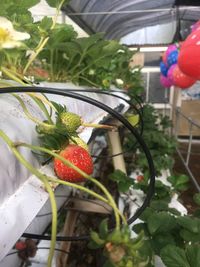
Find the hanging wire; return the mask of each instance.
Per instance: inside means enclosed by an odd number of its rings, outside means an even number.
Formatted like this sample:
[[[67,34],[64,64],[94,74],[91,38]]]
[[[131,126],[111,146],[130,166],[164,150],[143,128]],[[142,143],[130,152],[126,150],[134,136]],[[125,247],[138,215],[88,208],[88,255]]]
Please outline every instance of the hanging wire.
[[[43,88],[39,87],[6,87],[0,89],[0,94],[11,93],[22,93],[29,92],[54,94],[55,95],[60,95],[83,101],[87,103],[91,104],[105,111],[109,114],[114,118],[121,122],[133,135],[137,140],[141,147],[146,157],[148,164],[150,176],[149,177],[149,185],[143,204],[138,208],[133,216],[127,220],[127,223],[130,224],[134,222],[143,212],[149,205],[151,199],[154,193],[155,181],[155,170],[153,160],[149,150],[146,144],[138,132],[123,116],[113,109],[103,103],[89,97],[79,94],[72,92],[73,91],[63,90],[47,87]],[[81,236],[57,236],[56,241],[81,241],[89,239],[89,235],[83,235]],[[23,237],[35,239],[40,240],[50,240],[52,236],[41,235],[29,233],[23,233]]]

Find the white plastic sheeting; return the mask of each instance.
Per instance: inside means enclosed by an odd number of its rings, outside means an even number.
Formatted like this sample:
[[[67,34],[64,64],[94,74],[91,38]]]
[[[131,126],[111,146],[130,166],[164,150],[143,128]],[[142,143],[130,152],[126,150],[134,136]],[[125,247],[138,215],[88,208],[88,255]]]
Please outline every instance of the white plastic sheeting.
[[[0,175],[0,262],[2,260],[31,223],[30,231],[41,233],[51,220],[51,216],[48,216],[45,220],[40,222],[40,227],[34,219],[48,199],[48,195],[42,186],[40,181],[36,177],[32,175],[23,167],[18,162],[2,139],[0,141],[0,166],[1,170]],[[14,141],[19,141],[37,144],[37,135],[34,129],[36,125],[26,118],[21,108],[19,103],[11,94],[0,95],[0,128]],[[49,95],[49,99],[68,106],[68,110],[81,115],[85,122],[97,123],[103,119],[108,113],[92,105],[79,100],[61,96]],[[124,104],[124,111],[128,107],[127,103],[115,97],[84,92],[83,94],[91,97],[107,105],[112,108],[116,108],[119,104]],[[43,172],[53,175],[52,167],[46,166],[41,168],[37,160],[30,150],[26,149],[19,149],[26,159]],[[31,113],[42,120],[44,116],[34,102],[26,94],[20,94]],[[91,136],[92,128],[81,129],[80,136],[87,142]],[[70,84],[54,84],[49,85],[44,83],[42,86],[65,88],[80,88]],[[67,189],[66,195],[70,192]]]
[[[171,22],[166,24],[147,27],[145,27],[141,29],[131,33],[121,38],[120,43],[128,45],[136,44],[140,45],[147,44],[171,43],[173,39],[176,29],[176,23],[177,22],[173,21]]]

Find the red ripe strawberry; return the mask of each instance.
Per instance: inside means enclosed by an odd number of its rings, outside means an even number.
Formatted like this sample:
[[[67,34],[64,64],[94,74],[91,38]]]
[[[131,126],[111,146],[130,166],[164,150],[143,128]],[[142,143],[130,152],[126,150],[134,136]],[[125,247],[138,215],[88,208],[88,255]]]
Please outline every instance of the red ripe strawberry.
[[[137,181],[140,182],[144,180],[144,176],[142,175],[138,175],[136,178]]]
[[[91,157],[89,153],[83,148],[77,145],[71,144],[69,144],[65,149],[61,151],[59,155],[63,157],[68,160],[80,169],[86,173],[90,175],[93,171],[93,162]],[[80,174],[72,168],[66,165],[60,160],[55,158],[54,161],[54,169],[56,174],[60,179],[74,183],[82,182],[86,179]]]
[[[18,241],[17,243],[16,241],[15,248],[17,250],[23,250],[27,248],[27,244],[23,241]]]

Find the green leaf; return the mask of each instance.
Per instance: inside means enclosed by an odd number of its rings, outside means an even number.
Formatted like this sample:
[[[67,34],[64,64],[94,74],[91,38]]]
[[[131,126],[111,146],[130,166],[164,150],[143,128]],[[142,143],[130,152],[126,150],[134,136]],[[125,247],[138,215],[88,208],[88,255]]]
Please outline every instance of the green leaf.
[[[132,126],[136,126],[139,122],[139,115],[138,114],[136,115],[131,115],[127,116],[127,119]]]
[[[179,211],[174,208],[169,208],[169,203],[168,199],[166,200],[167,199],[162,200],[161,199],[157,200],[152,200],[150,206],[152,208],[156,211],[167,211],[174,215],[178,215],[177,216],[181,215]]]
[[[116,265],[109,260],[108,260],[104,263],[103,267],[116,267]]]
[[[107,241],[109,241],[117,244],[121,242],[121,231],[116,229],[114,229],[109,235],[107,239]]]
[[[158,179],[155,183],[155,198],[157,199],[164,198],[169,196],[171,190],[169,186],[167,186],[160,181]]]
[[[184,240],[188,242],[199,242],[200,238],[200,233],[196,234],[198,233],[194,233],[186,229],[183,229],[180,231],[180,235],[183,239]]]
[[[167,267],[190,267],[190,266],[187,260],[186,255],[184,250],[180,248],[173,245],[169,245],[167,246],[161,250],[161,258],[164,263],[166,266]]]
[[[130,186],[134,184],[134,180],[133,179],[128,177],[125,173],[120,170],[115,170],[112,174],[108,175],[108,178],[111,180],[116,182],[118,187],[119,192],[127,192],[130,187]]]
[[[32,7],[39,3],[41,1],[39,0],[15,0],[11,1],[16,8],[18,8],[18,7],[22,9],[27,9],[27,10]]]
[[[65,111],[67,111],[67,107],[64,105],[59,104],[53,101],[50,102],[54,105],[55,109],[56,107],[57,113],[67,112]]]
[[[50,34],[48,43],[48,47],[50,50],[58,48],[56,49],[59,49],[65,51],[66,47],[67,49],[66,42],[73,40],[76,36],[76,32],[75,32],[73,27],[70,25],[62,24],[58,24],[60,25],[56,25],[56,27],[52,30]]]
[[[200,193],[195,193],[193,197],[193,199],[196,204],[200,206]]]
[[[159,233],[161,234],[154,235],[151,241],[151,243],[155,252],[155,254],[159,255],[162,248],[163,248],[168,245],[174,245],[176,244],[173,234],[167,233]]]
[[[108,42],[106,46],[104,46],[103,51],[104,54],[112,54],[116,52],[121,48],[123,47],[119,44],[120,43],[114,40],[112,40]]]
[[[142,231],[144,231],[145,233],[146,229],[146,223],[141,223],[133,225],[132,230],[136,233],[138,234]]]
[[[188,189],[189,185],[189,180],[190,180],[188,176],[184,175],[172,175],[174,176],[169,176],[167,179],[173,186],[175,190],[182,191],[184,191]]]
[[[200,246],[198,245],[190,245],[186,247],[186,254],[188,261],[190,265],[190,267],[195,267],[199,266],[200,262]]]
[[[103,48],[107,43],[107,41],[103,40],[99,40],[96,44],[95,42],[95,46],[90,47],[89,54],[89,55],[93,60],[97,60],[96,59],[103,55]],[[99,60],[98,62],[98,66],[101,66],[101,64]]]
[[[46,0],[46,1],[50,7],[54,7],[54,8],[58,7],[61,2],[61,0]],[[70,1],[66,0],[65,3],[66,4]]]
[[[200,218],[200,209],[196,209],[194,213],[193,214],[194,217]]]
[[[99,228],[99,234],[100,238],[105,239],[106,239],[106,238],[108,234],[108,221],[109,220],[105,219],[100,223]]]
[[[98,233],[94,231],[91,231],[90,234],[91,240],[97,244],[97,245],[101,246],[105,244],[105,240],[101,239]]]
[[[82,53],[82,49],[80,45],[77,41],[78,40],[72,40],[72,41],[65,44],[65,47],[67,54],[70,58],[74,58],[76,54],[81,55]]]
[[[168,203],[167,201],[159,200],[153,200],[152,202],[151,200],[150,207],[158,211],[163,211],[168,210]]]
[[[84,54],[90,50],[88,49],[94,46],[100,41],[103,39],[103,34],[101,33],[96,33],[98,34],[94,34],[88,37],[86,37],[78,38],[77,41],[82,48],[82,50]]]
[[[9,0],[3,0],[5,1],[1,1],[0,16],[6,16],[7,14],[7,10],[9,10],[9,9],[12,4],[13,3]]]
[[[177,218],[177,221],[179,225],[188,230],[194,233],[198,234],[200,231],[200,220],[199,218],[195,218],[187,216],[184,216]]]
[[[140,218],[141,220],[146,222],[151,215],[155,212],[152,208],[148,207],[147,207],[140,216]]]
[[[147,220],[147,224],[149,231],[151,234],[167,232],[173,229],[176,225],[176,221],[174,217],[166,212],[159,212],[161,213],[156,213],[151,215]]]
[[[48,17],[44,17],[40,22],[39,24],[39,28],[43,30],[44,31],[48,31],[51,27],[53,23],[53,22],[52,18]]]
[[[142,245],[140,249],[139,247],[139,253],[143,259],[147,259],[149,260],[149,264],[144,266],[147,266],[145,267],[153,266],[151,265],[150,264],[151,260],[152,262],[153,252],[152,247],[150,241],[148,240],[144,240]]]
[[[180,214],[182,213],[177,210],[178,209],[173,208],[168,208],[167,211],[168,211],[172,214],[178,216],[182,215]]]

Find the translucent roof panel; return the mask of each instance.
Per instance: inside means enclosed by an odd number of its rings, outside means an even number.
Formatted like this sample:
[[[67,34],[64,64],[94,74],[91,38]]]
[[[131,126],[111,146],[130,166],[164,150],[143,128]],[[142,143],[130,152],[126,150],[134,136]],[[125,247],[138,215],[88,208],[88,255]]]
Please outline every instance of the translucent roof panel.
[[[166,24],[177,20],[177,9],[174,0],[104,0],[71,0],[68,5],[64,7],[64,12],[89,33],[104,32],[107,39],[119,39],[131,33],[150,26]],[[190,20],[195,21],[200,18],[200,7],[194,6],[179,6],[178,13],[179,17],[183,20]]]
[[[177,22],[173,21],[172,22],[160,25],[151,26],[140,29],[136,31],[132,32],[125,36],[121,38],[120,43],[128,45],[139,44],[137,45],[152,44],[150,45],[157,44],[167,44],[171,42],[172,41],[176,31],[176,23]]]

